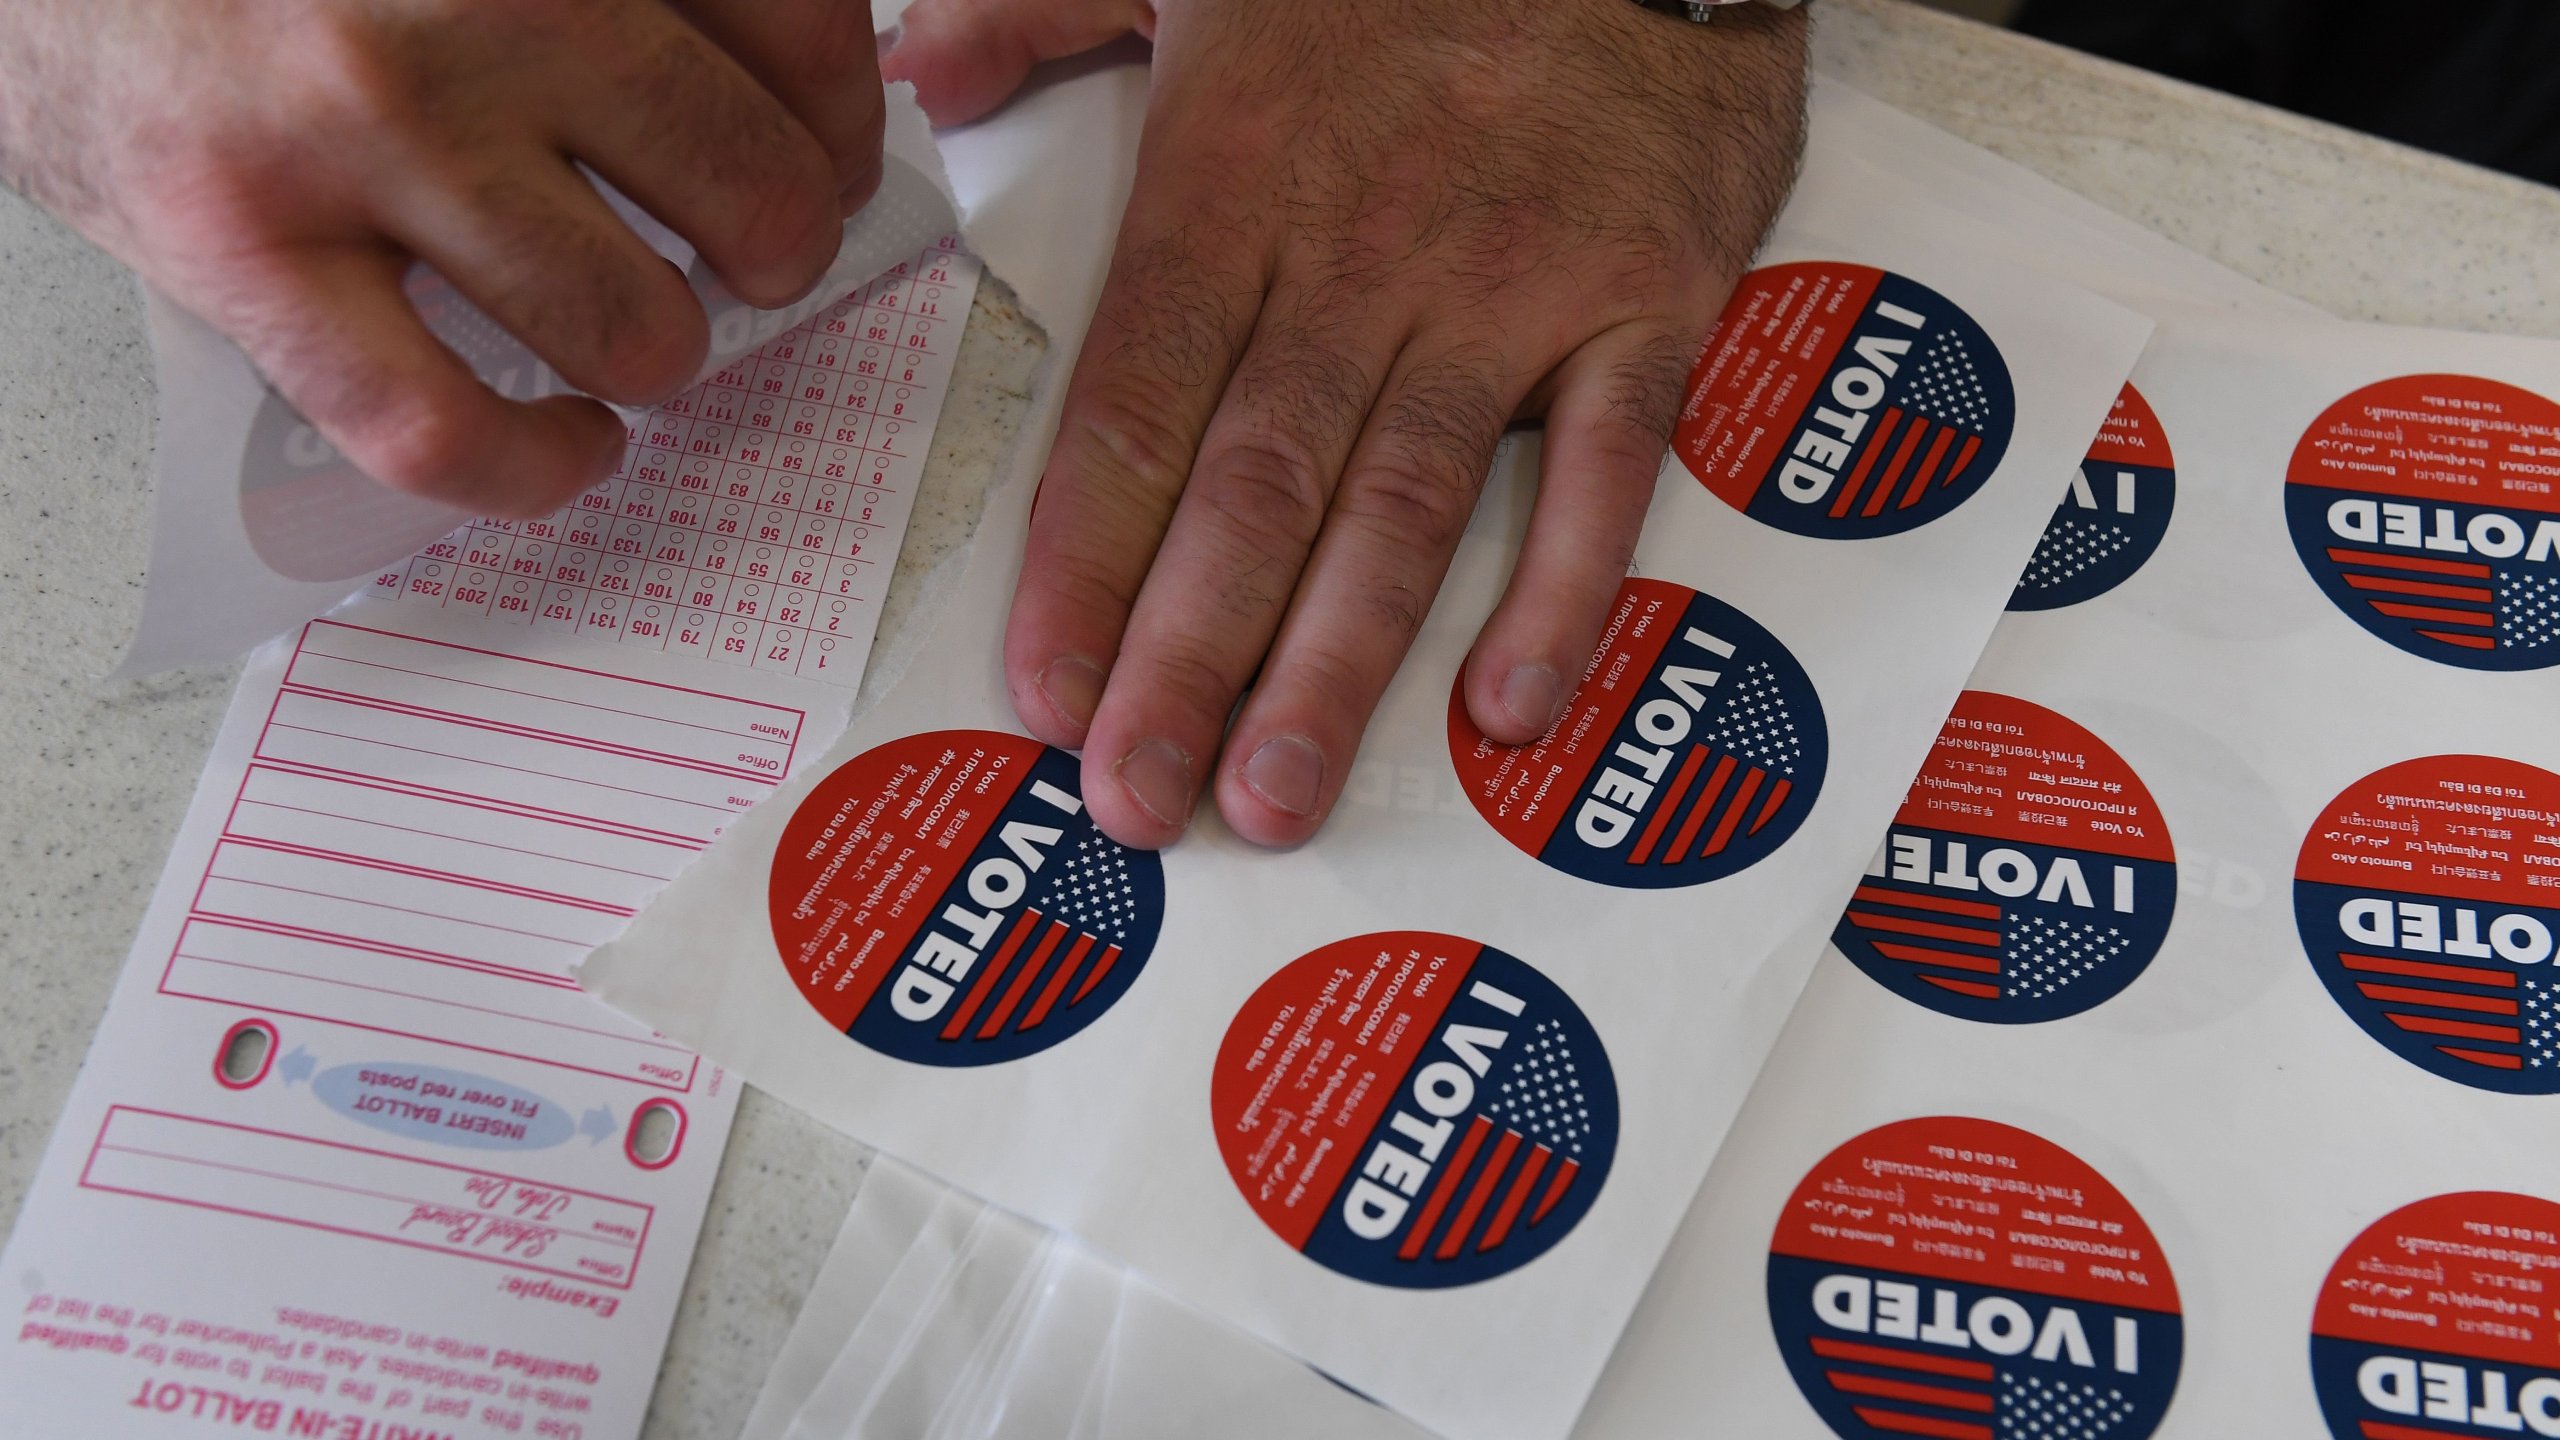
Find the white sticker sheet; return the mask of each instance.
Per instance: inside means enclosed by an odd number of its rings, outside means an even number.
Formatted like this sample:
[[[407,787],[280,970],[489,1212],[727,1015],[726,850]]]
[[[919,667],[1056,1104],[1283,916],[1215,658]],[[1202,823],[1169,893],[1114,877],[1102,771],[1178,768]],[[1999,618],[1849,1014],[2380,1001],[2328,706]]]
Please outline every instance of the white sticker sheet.
[[[2549,576],[2560,561],[2560,346],[2291,317],[2198,270],[2194,293],[2240,313],[2170,315],[2062,510],[2019,597],[1835,928],[1835,938],[1635,1316],[1576,1433],[1601,1438],[1715,1430],[1773,1438],[2326,1436],[2355,1440],[2560,1433],[2549,1275],[2560,1260],[2560,1179],[2534,1099],[2560,1088],[2550,984],[2560,841]],[[1410,1432],[1310,1373],[1270,1397],[1271,1355],[1193,1338],[1188,1367],[1115,1440],[1139,1440],[1227,1398],[1286,1410],[1306,1433],[1390,1439]],[[943,1311],[880,1293],[873,1323],[940,1324]],[[776,1404],[804,1391],[778,1370]]]
[[[1490,746],[1451,717],[1457,665],[1503,582],[1529,496],[1529,446],[1508,452],[1409,663],[1382,707],[1342,808],[1316,843],[1288,856],[1254,852],[1210,821],[1162,857],[1109,845],[1082,815],[1073,759],[1015,737],[996,659],[1028,489],[1009,492],[935,646],[843,745],[753,816],[581,974],[594,991],[855,1135],[1132,1263],[1149,1278],[1432,1426],[1477,1436],[1556,1436],[1568,1427],[1849,890],[2149,328],[2140,317],[2033,270],[2034,223],[1998,229],[1815,167],[1703,366],[1612,634],[1555,737],[1519,753]]]
[[[0,1353],[0,1432],[605,1438],[637,1434],[737,1097],[726,1071],[584,995],[573,969],[721,831],[839,733],[862,674],[980,272],[949,234],[663,408],[637,417],[622,474],[537,522],[474,521],[379,577],[371,594],[260,649],[247,669],[98,1036],[1,1262],[20,1324]]]
[[[2560,1259],[2560,1132],[2532,1098],[2560,1091],[2551,963],[2560,923],[2560,638],[2551,601],[2560,564],[2560,348],[2543,342],[2259,318],[2166,320],[2134,383],[2148,402],[2140,439],[2174,476],[2175,508],[2150,557],[2101,594],[2006,622],[1892,827],[1616,1366],[1643,1383],[1603,1384],[1591,1423],[1630,1435],[1709,1412],[1756,1436],[2419,1436],[2560,1433],[2560,1337],[2546,1287]],[[2152,486],[2151,467],[2119,457],[2090,476]]]

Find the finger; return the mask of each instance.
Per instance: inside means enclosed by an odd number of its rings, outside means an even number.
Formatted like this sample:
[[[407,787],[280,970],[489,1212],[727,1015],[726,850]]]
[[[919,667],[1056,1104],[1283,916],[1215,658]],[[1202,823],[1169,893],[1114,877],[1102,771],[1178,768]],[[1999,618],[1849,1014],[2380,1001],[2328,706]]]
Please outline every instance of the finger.
[[[652,5],[629,8],[629,30],[596,36],[578,82],[563,84],[554,100],[560,143],[651,214],[690,241],[729,289],[755,306],[776,307],[795,301],[822,277],[841,243],[842,217],[834,165],[816,136],[728,54],[673,13]]]
[[[1504,596],[1483,630],[1464,671],[1468,715],[1485,735],[1501,744],[1530,744],[1549,730],[1590,661],[1635,549],[1700,339],[1676,326],[1636,321],[1595,337],[1558,368],[1548,409],[1541,478],[1527,533]]]
[[[917,0],[900,19],[895,44],[880,61],[883,80],[913,82],[922,106],[936,126],[964,123],[990,112],[1014,94],[1037,63],[1079,54],[1133,32],[1152,35],[1155,18],[1154,0]]]
[[[1426,615],[1475,503],[1505,424],[1527,383],[1511,378],[1490,346],[1417,343],[1400,363],[1345,472],[1295,600],[1225,748],[1216,785],[1220,813],[1239,834],[1260,845],[1289,846],[1309,839],[1340,794],[1365,726]]]
[[[861,0],[678,0],[678,8],[694,25],[735,59],[798,118],[827,152],[838,187],[840,213],[849,214],[867,200],[879,181],[884,114],[870,7]]]
[[[1093,815],[1108,833],[1145,845],[1167,844],[1179,834],[1208,778],[1206,765],[1163,766],[1163,756],[1214,757],[1234,707],[1271,644],[1324,522],[1328,503],[1392,361],[1398,328],[1373,306],[1351,314],[1318,314],[1320,291],[1295,285],[1276,290],[1205,434],[1192,476],[1135,605],[1086,743],[1088,771],[1101,770],[1118,783],[1085,786]]]
[[[485,175],[411,173],[378,204],[387,232],[437,270],[482,311],[535,352],[573,386],[618,404],[652,405],[684,389],[698,368],[709,344],[705,315],[681,273],[641,242],[573,168],[553,158],[539,158]]]
[[[1219,218],[1246,212],[1237,200],[1191,180],[1178,161],[1156,162],[1142,145],[1140,173],[1099,307],[1075,368],[1031,523],[1006,636],[1005,665],[1015,710],[1033,735],[1062,748],[1082,748],[1130,611],[1189,478],[1199,442],[1251,330],[1268,274],[1263,233]],[[1196,757],[1173,757],[1177,770]]]
[[[473,512],[503,516],[539,516],[611,474],[621,453],[625,432],[611,410],[591,399],[561,395],[521,404],[489,391],[427,328],[401,287],[410,259],[387,246],[305,247],[239,261],[220,294],[180,296],[233,338],[290,404],[356,465],[386,485]]]

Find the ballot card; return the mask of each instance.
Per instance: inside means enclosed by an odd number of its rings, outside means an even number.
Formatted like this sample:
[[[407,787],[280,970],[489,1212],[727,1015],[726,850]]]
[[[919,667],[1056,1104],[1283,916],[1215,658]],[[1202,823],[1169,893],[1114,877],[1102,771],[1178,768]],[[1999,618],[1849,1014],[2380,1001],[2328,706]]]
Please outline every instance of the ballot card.
[[[272,389],[230,340],[155,291],[147,310],[158,375],[160,423],[150,578],[121,675],[230,658],[335,603],[469,518],[449,506],[385,488],[352,463]],[[779,310],[757,310],[730,293],[684,239],[591,174],[600,197],[657,253],[684,274],[707,319],[708,348],[697,382],[723,376],[737,419],[719,423],[752,428],[760,401],[796,407],[768,418],[788,436],[800,406],[836,407],[844,386],[809,388],[799,371],[828,352],[812,343],[777,361],[778,340],[812,323],[845,347],[846,374],[861,375],[861,352],[873,344],[871,379],[891,381],[908,331],[932,314],[906,287],[892,284],[889,305],[867,292],[862,309],[894,311],[891,339],[865,338],[883,319],[844,311],[839,301],[885,274],[915,278],[918,253],[960,228],[949,181],[911,86],[886,92],[882,177],[874,198],[845,223],[835,260],[803,299]],[[438,273],[420,264],[406,278],[406,294],[428,328],[490,387],[512,399],[529,400],[574,389]],[[854,447],[828,425],[796,437],[817,445]],[[790,368],[787,390],[763,388],[775,362]],[[708,411],[695,406],[674,414],[688,428]],[[861,483],[860,462],[847,458],[845,478]],[[635,448],[649,440],[632,408]],[[766,363],[751,372],[737,369],[759,354]],[[946,313],[955,331],[966,304]],[[687,458],[726,452],[686,448]],[[824,464],[814,447],[804,462]]]
[[[582,974],[595,992],[817,1115],[994,1202],[1072,1232],[1156,1282],[1434,1428],[1482,1436],[1555,1436],[1567,1429],[1848,892],[2147,334],[2147,321],[2034,270],[2034,227],[1993,228],[1929,202],[1878,204],[1858,175],[1810,173],[1702,362],[1634,570],[1564,723],[1540,744],[1510,751],[1472,732],[1453,694],[1461,658],[1506,578],[1530,497],[1531,445],[1509,449],[1324,833],[1292,855],[1255,852],[1209,818],[1161,856],[1112,845],[1085,816],[1074,759],[1018,736],[1001,679],[998,644],[1029,491],[1009,490],[934,646],[849,738],[745,821]]]
[[[839,732],[862,674],[979,270],[947,235],[695,390],[637,419],[622,473],[539,522],[474,521],[384,574],[370,594],[261,648],[244,675],[151,907],[4,1257],[19,1326],[0,1352],[0,1433],[624,1438],[638,1431],[737,1098],[732,1074],[583,994],[574,967],[744,812]]]

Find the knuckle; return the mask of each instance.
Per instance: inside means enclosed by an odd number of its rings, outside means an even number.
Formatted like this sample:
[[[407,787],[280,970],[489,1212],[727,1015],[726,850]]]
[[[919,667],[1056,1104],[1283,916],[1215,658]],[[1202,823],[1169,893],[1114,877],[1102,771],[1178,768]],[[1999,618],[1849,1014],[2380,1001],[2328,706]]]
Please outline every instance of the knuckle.
[[[1479,486],[1478,474],[1445,457],[1401,447],[1364,465],[1357,486],[1348,485],[1338,507],[1347,518],[1366,525],[1387,543],[1409,550],[1436,551],[1454,544],[1472,512]]]
[[[1200,637],[1178,633],[1159,640],[1136,666],[1141,678],[1140,692],[1156,697],[1158,704],[1213,728],[1222,726],[1257,656],[1221,655]]]
[[[1123,568],[1104,559],[1078,551],[1061,549],[1049,552],[1038,570],[1044,601],[1033,613],[1045,628],[1071,633],[1088,625],[1116,634],[1135,601],[1136,585]],[[1083,648],[1070,642],[1061,648]]]
[[[351,449],[361,446],[360,458],[372,477],[396,489],[433,499],[454,499],[473,493],[477,483],[480,446],[465,418],[429,404],[379,420],[350,437]]]
[[[1273,435],[1234,443],[1202,457],[1198,468],[1205,481],[1201,496],[1232,536],[1251,551],[1302,550],[1312,543],[1321,525],[1330,487],[1315,456],[1302,444]]]
[[[808,272],[801,279],[813,278],[826,261],[813,253],[822,231],[836,220],[835,194],[829,169],[815,153],[802,154],[806,143],[780,139],[756,174],[742,185],[732,241],[740,263],[758,269],[787,266],[798,260]]]
[[[1132,505],[1154,505],[1185,487],[1192,469],[1193,443],[1188,427],[1170,407],[1171,395],[1150,386],[1113,384],[1100,387],[1086,399],[1068,425],[1081,462],[1073,471],[1081,488],[1100,491],[1096,498]]]

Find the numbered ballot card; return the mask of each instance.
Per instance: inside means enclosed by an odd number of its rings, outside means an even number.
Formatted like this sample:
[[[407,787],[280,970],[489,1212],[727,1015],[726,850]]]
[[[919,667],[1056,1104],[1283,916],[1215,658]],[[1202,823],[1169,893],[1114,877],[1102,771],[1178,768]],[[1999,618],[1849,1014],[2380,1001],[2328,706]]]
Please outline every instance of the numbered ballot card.
[[[1809,177],[1701,362],[1636,565],[1564,722],[1539,744],[1510,750],[1473,732],[1455,695],[1460,660],[1506,579],[1532,491],[1533,448],[1508,452],[1324,833],[1295,854],[1254,852],[1208,818],[1162,855],[1112,845],[1085,814],[1078,761],[1015,734],[998,655],[1029,490],[1007,495],[934,647],[855,733],[744,822],[582,975],[600,995],[820,1116],[999,1204],[1076,1233],[1164,1285],[1436,1429],[1474,1436],[1558,1436],[1568,1427],[1835,917],[2149,330],[2139,316],[2034,271],[2035,225],[1996,229],[1841,170]]]
[[[977,275],[976,261],[945,243],[636,425],[624,473],[541,522],[472,524],[382,578],[380,592],[275,641],[252,656],[111,1003],[0,1265],[15,1326],[0,1338],[0,1435],[627,1438],[638,1431],[737,1096],[734,1075],[583,994],[573,968],[739,816],[774,792],[840,730],[861,670]]]
[[[2560,1434],[2560,1325],[2548,1289],[2560,1256],[2560,991],[2552,979],[2560,917],[2560,402],[2560,347],[2549,343],[2257,317],[2167,316],[2084,480],[2092,505],[2062,512],[2081,529],[2038,563],[2118,571],[2103,589],[2006,620],[1833,927],[1832,945],[1593,1402],[1594,1433],[1652,1435],[1703,1413],[1772,1440],[2287,1435],[2363,1440]],[[2169,467],[2177,490],[2164,525],[2094,520],[2111,488],[2139,497]],[[2101,522],[2130,535],[2119,548],[2089,538]]]

